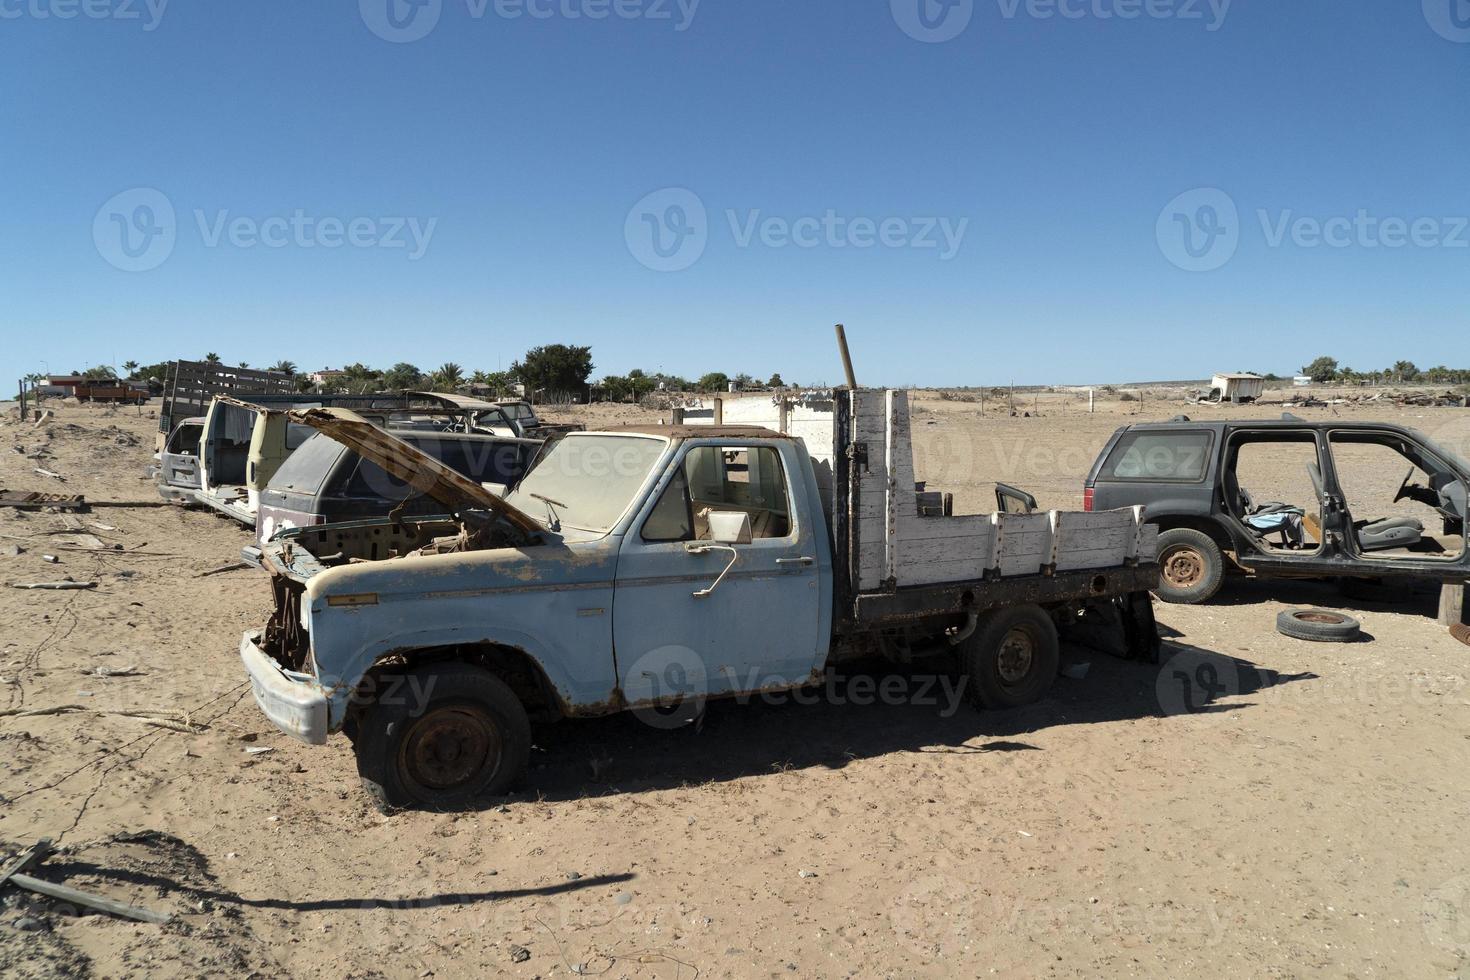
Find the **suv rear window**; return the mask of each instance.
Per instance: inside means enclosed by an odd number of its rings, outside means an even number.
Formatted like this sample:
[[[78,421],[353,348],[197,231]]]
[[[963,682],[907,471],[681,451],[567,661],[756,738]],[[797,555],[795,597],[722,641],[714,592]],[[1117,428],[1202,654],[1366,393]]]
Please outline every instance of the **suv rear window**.
[[[1206,474],[1213,434],[1206,430],[1164,431],[1145,430],[1125,433],[1116,445],[1099,476],[1099,480],[1125,482],[1202,482]]]
[[[477,483],[510,484],[517,482],[524,472],[528,448],[526,444],[499,442],[493,440],[399,432],[397,436]],[[379,498],[396,501],[406,498],[411,490],[408,484],[393,477],[375,463],[360,459],[341,491],[341,496],[352,498]]]
[[[284,461],[269,482],[268,489],[313,495],[319,492],[325,480],[347,448],[323,433],[313,432]]]

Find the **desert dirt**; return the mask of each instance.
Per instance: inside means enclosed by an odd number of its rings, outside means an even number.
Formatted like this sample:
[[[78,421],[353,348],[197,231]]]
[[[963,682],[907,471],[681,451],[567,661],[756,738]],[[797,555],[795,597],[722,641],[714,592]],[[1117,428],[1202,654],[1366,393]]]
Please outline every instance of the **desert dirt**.
[[[1232,582],[1211,605],[1157,607],[1168,659],[1152,667],[1074,647],[1071,670],[1040,705],[988,714],[913,682],[890,704],[856,679],[804,704],[713,704],[699,729],[660,730],[630,716],[538,728],[530,778],[515,796],[466,813],[376,812],[360,788],[346,738],[310,748],[277,733],[251,700],[236,650],[241,631],[264,624],[270,601],[263,572],[200,573],[234,561],[249,532],[202,511],[97,507],[80,516],[0,510],[0,593],[0,853],[51,836],[62,848],[38,874],[175,916],[165,927],[81,914],[6,886],[0,893],[0,976],[601,977],[1092,976],[1446,976],[1470,972],[1470,652],[1436,624],[1433,591],[1349,601],[1326,582]],[[1084,472],[1117,425],[1178,414],[1273,416],[1280,408],[1185,408],[1176,400],[1104,401],[1092,415],[1079,394],[1041,396],[1032,419],[921,394],[914,403],[919,477],[957,494],[958,512],[990,511],[996,479],[1032,489],[1044,507],[1078,507]],[[155,411],[54,404],[55,417],[38,428],[8,415],[0,428],[0,486],[85,494],[90,501],[149,501]],[[1351,610],[1371,639],[1352,645],[1302,643],[1274,632],[1277,611],[1306,604]],[[1470,411],[1381,406],[1300,411],[1407,422],[1464,452],[1470,445]],[[1256,499],[1297,492],[1298,472],[1263,473]],[[62,579],[98,582],[93,592],[20,591],[10,584]],[[600,407],[554,416],[601,421],[649,418],[637,409]],[[1402,472],[1377,478],[1390,495]]]

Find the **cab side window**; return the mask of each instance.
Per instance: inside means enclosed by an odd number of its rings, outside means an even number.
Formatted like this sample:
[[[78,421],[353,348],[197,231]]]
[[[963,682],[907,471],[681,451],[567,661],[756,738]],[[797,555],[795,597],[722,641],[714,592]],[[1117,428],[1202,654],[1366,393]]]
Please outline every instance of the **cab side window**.
[[[682,467],[673,477],[643,526],[641,537],[646,542],[674,542],[694,540],[691,510],[685,473]]]
[[[788,537],[792,528],[785,475],[778,452],[770,447],[696,446],[687,452],[680,468],[643,526],[642,537],[644,541],[691,541],[712,539],[708,518],[709,512],[743,512],[749,515],[754,539]]]

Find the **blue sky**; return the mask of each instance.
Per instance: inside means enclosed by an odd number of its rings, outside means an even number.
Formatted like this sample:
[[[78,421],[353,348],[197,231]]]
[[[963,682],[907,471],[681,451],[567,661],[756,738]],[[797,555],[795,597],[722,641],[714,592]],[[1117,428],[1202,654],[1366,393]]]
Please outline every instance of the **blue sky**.
[[[1466,181],[1470,0],[1375,3],[1172,0],[418,0],[219,3],[150,0],[0,0],[0,187],[6,220],[0,227],[0,376],[133,359],[144,363],[211,352],[259,366],[285,357],[308,369],[354,361],[497,369],[540,342],[592,344],[599,373],[741,371],[813,383],[839,380],[830,324],[846,322],[861,381],[872,384],[1070,383],[1198,377],[1226,368],[1286,372],[1325,352],[1362,371],[1406,357],[1421,365],[1470,365],[1470,181]]]

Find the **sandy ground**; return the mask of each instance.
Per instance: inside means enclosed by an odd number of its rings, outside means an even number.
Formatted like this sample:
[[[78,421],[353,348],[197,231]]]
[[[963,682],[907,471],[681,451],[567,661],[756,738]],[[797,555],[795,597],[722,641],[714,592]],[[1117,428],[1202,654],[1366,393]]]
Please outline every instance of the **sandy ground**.
[[[163,928],[86,915],[5,888],[0,896],[0,975],[406,977],[478,975],[656,977],[1059,975],[1440,976],[1470,973],[1470,693],[1466,649],[1435,624],[1431,592],[1349,604],[1372,640],[1342,647],[1287,640],[1273,630],[1276,612],[1290,605],[1347,603],[1326,583],[1236,583],[1208,607],[1159,607],[1172,657],[1158,668],[1074,650],[1087,676],[1061,679],[1041,705],[987,714],[909,685],[918,703],[880,704],[857,682],[811,704],[714,705],[700,730],[659,731],[628,717],[539,728],[528,786],[512,800],[473,812],[377,814],[359,790],[346,740],[311,749],[277,734],[249,700],[235,649],[240,632],[263,623],[270,601],[260,572],[198,576],[235,558],[247,531],[200,512],[99,507],[79,518],[0,511],[0,576],[6,584],[72,578],[100,583],[91,592],[0,592],[0,751],[0,848],[52,836],[63,848],[42,874],[177,916]],[[920,477],[956,493],[962,511],[988,510],[997,478],[1031,488],[1046,506],[1077,507],[1087,465],[1135,404],[1108,402],[1089,415],[1082,396],[1047,396],[1034,419],[925,396],[915,403]],[[82,493],[97,501],[155,499],[141,473],[153,448],[151,417],[80,405],[40,427],[0,424],[0,485]],[[1470,412],[1383,407],[1338,412],[1415,424],[1466,450]],[[1149,400],[1135,419],[1224,412]],[[184,721],[186,731],[154,727],[138,713]],[[637,409],[597,409],[596,419],[637,417]],[[132,666],[139,676],[95,676]],[[70,706],[61,714],[13,713]]]

